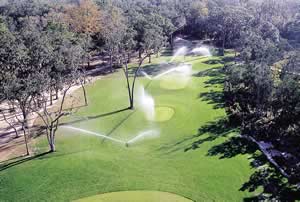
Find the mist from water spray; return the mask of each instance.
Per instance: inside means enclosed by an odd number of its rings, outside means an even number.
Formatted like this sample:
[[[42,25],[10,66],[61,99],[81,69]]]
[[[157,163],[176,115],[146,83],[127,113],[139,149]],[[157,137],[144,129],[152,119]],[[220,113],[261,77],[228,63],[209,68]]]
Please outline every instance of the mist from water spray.
[[[192,66],[189,64],[181,64],[176,68],[176,72],[180,73],[182,76],[190,76],[192,73]]]
[[[172,68],[155,76],[153,79],[157,79],[163,76],[172,72],[176,71],[177,67],[173,68]]]
[[[63,128],[73,130],[87,134],[96,136],[101,137],[105,139],[111,140],[111,141],[119,143],[125,144],[125,141],[124,141],[114,138],[104,135],[103,135],[99,133],[94,132],[79,128],[78,128],[71,126],[60,126]]]
[[[129,145],[137,142],[140,141],[147,139],[151,139],[154,138],[159,137],[159,133],[160,135],[159,131],[155,130],[147,130],[149,131],[144,131],[138,134],[138,135],[127,142],[127,145]]]
[[[144,113],[147,119],[149,120],[153,120],[155,115],[155,102],[152,96],[148,94],[145,90],[143,86],[140,86],[137,90],[136,99],[137,103],[137,107],[141,109]]]
[[[188,41],[180,37],[176,37],[174,40],[174,42],[184,41]]]
[[[195,54],[196,55],[206,56],[207,57],[212,56],[212,55],[208,47],[200,46],[202,47],[199,47],[192,49],[191,53]]]
[[[143,71],[140,72],[148,79],[151,80],[153,80],[153,78],[145,72]]]
[[[186,55],[188,50],[187,47],[183,46],[184,47],[179,48],[175,53],[170,61],[170,63],[174,61],[176,58],[176,57],[181,56],[185,56]]]
[[[66,128],[64,129],[72,130],[86,134],[87,134],[103,138],[114,142],[119,143],[128,147],[130,145],[139,141],[145,140],[146,139],[150,139],[154,138],[159,137],[159,133],[160,134],[158,130],[150,130],[144,131],[140,133],[136,136],[128,141],[125,141],[114,138],[98,133],[83,129],[74,127],[72,126],[61,126],[61,128]]]

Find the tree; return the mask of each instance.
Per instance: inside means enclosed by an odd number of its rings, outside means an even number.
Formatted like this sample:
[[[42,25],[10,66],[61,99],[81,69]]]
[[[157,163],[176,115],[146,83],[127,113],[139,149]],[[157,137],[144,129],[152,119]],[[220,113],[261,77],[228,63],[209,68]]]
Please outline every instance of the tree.
[[[1,52],[3,57],[1,63],[1,82],[2,86],[1,91],[2,96],[9,102],[16,103],[16,107],[20,110],[22,117],[20,120],[25,139],[27,154],[29,154],[29,151],[27,141],[29,133],[28,116],[31,112],[30,108],[32,103],[33,98],[45,90],[44,87],[47,80],[44,68],[48,61],[47,52],[48,54],[47,46],[45,43],[46,39],[41,34],[37,28],[29,21],[24,23],[20,32],[12,33],[7,30],[4,35],[3,39],[8,39],[1,42],[4,44],[1,48],[5,48]]]
[[[92,0],[80,0],[78,4],[79,5],[66,6],[65,15],[65,21],[69,26],[71,30],[81,35],[82,38],[84,39],[83,44],[84,49],[86,53],[88,68],[90,67],[90,61],[92,49],[93,49],[92,38],[96,36],[101,31],[102,27],[102,14],[97,4]]]
[[[45,75],[50,82],[46,85],[48,89],[54,88],[62,93],[62,97],[59,102],[58,109],[48,109],[48,95],[42,92],[38,95],[34,101],[34,106],[30,109],[38,114],[43,121],[45,127],[47,138],[51,152],[56,152],[55,143],[55,137],[59,124],[60,119],[64,116],[70,114],[74,107],[71,105],[68,110],[63,109],[67,93],[72,86],[80,83],[84,90],[85,99],[86,97],[85,90],[82,81],[81,65],[83,60],[84,52],[80,42],[74,35],[73,33],[68,32],[65,28],[58,24],[51,24],[44,35],[48,37],[49,57],[50,58]],[[42,109],[40,113],[40,105]],[[86,98],[85,101],[87,103]]]
[[[210,33],[209,35],[216,40],[217,44],[221,47],[220,51],[220,55],[223,56],[224,54],[225,47],[232,45],[233,41],[239,38],[241,31],[246,30],[247,27],[248,29],[248,23],[251,22],[251,17],[252,16],[248,15],[247,10],[244,9],[239,7],[229,7],[227,6],[223,8],[218,8],[218,7],[212,10],[209,14],[208,20],[209,26],[208,32]]]
[[[106,12],[103,17],[103,28],[99,37],[100,44],[99,42],[99,44],[109,56],[109,61],[110,71],[113,72],[113,63],[114,57],[118,59],[121,42],[123,38],[126,31],[126,20],[123,15],[121,10],[113,6],[109,6]]]
[[[56,150],[56,146],[55,141],[56,133],[60,123],[60,119],[63,117],[68,115],[72,113],[73,108],[73,104],[66,110],[64,109],[64,105],[66,98],[68,92],[72,85],[75,85],[71,83],[69,84],[65,84],[65,87],[61,90],[62,92],[62,97],[57,109],[48,109],[48,96],[43,95],[39,96],[38,100],[35,101],[35,107],[37,108],[32,108],[33,111],[38,114],[38,115],[41,119],[43,122],[50,150],[50,152],[55,152]],[[41,105],[42,107],[41,111],[40,109]]]
[[[83,48],[85,44],[84,39],[78,37],[73,33],[67,30],[64,24],[49,21],[45,31],[45,35],[48,40],[49,51],[51,51],[50,56],[49,55],[51,61],[49,64],[50,71],[49,75],[51,79],[51,85],[49,86],[50,96],[50,104],[52,104],[52,90],[55,90],[56,94],[56,100],[58,97],[58,93],[64,86],[66,75],[73,71],[73,65],[75,58],[73,57],[77,56],[78,58],[76,62],[83,61],[84,52],[84,48]],[[84,70],[82,69],[82,74],[78,74],[78,79],[80,79],[82,88],[84,93],[85,105],[89,104],[88,103],[86,95],[85,84]],[[80,53],[74,52],[74,46]],[[74,56],[70,54],[76,54]]]
[[[18,124],[16,123],[19,123],[17,115],[15,111],[13,107],[13,109],[9,108],[10,109],[0,109],[0,111],[4,120],[9,126],[10,127],[14,130],[15,134],[15,138],[18,138],[19,137],[19,133],[16,125]],[[8,111],[8,114],[13,113],[15,113],[12,117],[7,117],[7,113]],[[9,106],[14,106],[12,105],[11,105]]]
[[[97,33],[101,30],[101,14],[99,9],[98,8],[97,4],[96,4],[91,0],[80,0],[78,5],[71,6],[66,8],[65,17],[66,22],[67,22],[71,29],[72,30],[78,33],[83,33],[89,35],[93,35]]]
[[[145,28],[143,37],[142,39],[141,48],[145,54],[149,57],[149,63],[151,63],[151,55],[157,53],[157,55],[163,46],[164,48],[164,46],[166,42],[166,37],[164,36],[161,28],[153,25],[154,26],[149,26]]]

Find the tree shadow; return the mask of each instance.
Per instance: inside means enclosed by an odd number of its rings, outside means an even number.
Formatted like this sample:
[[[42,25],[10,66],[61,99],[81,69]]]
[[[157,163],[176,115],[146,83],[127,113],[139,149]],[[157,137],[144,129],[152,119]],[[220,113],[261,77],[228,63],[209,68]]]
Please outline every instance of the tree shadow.
[[[222,79],[220,81],[224,82],[224,69],[221,67],[215,67],[211,68],[200,71],[192,76],[197,77],[209,77],[209,80],[218,78]]]
[[[228,120],[224,118],[223,118],[218,119],[218,120],[210,122],[207,124],[198,129],[198,133],[194,135],[187,137],[172,144],[168,145],[161,146],[158,150],[163,151],[167,154],[173,153],[178,151],[182,151],[187,152],[193,150],[199,149],[201,145],[207,142],[211,142],[219,138],[220,137],[225,137],[232,133],[236,131],[236,128],[232,127],[228,124]]]
[[[191,152],[194,150],[200,149],[203,144],[217,140],[219,138],[225,138],[225,140],[220,143],[213,146],[208,150],[206,155],[210,157],[217,156],[221,160],[232,158],[242,155],[247,155],[251,167],[255,169],[254,173],[250,175],[249,179],[241,185],[239,191],[247,191],[253,193],[259,193],[252,197],[244,198],[244,201],[296,201],[300,199],[300,192],[296,185],[293,185],[277,171],[275,167],[272,166],[262,152],[260,152],[257,145],[242,136],[233,135],[239,131],[237,128],[230,125],[226,118],[222,118],[215,121],[210,122],[199,129],[197,134],[184,139],[168,146],[164,146],[159,149],[163,151],[166,150],[166,154],[180,151],[187,152]]]
[[[166,71],[174,67],[174,64],[164,62],[166,63],[156,64],[147,64],[143,66],[137,74],[140,77],[144,77],[145,75],[144,76],[143,72],[151,76],[156,76],[162,72]],[[129,69],[129,74],[132,78],[134,76],[135,72],[136,71],[138,67],[133,67]]]
[[[270,200],[279,201],[295,201],[300,199],[300,192],[295,185],[290,184],[287,179],[282,176],[278,170],[270,164],[266,157],[259,150],[256,144],[241,136],[235,136],[230,138],[226,141],[218,145],[214,146],[208,150],[207,156],[219,156],[220,159],[232,158],[239,155],[249,155],[250,165],[253,168],[255,168],[255,172],[250,176],[248,181],[241,186],[240,191],[257,192],[262,189],[259,194],[252,197],[244,198],[244,201],[272,201]]]
[[[251,197],[244,198],[244,202],[257,201],[298,201],[300,198],[300,194],[299,189],[297,192],[297,187],[290,185],[287,181],[283,180],[281,176],[274,168],[267,167],[265,168],[261,168],[254,172],[250,177],[248,182],[244,183],[240,190],[241,191],[245,191],[254,192],[261,187],[263,190],[261,193],[255,196]]]
[[[221,91],[212,91],[208,92],[200,93],[199,98],[201,98],[203,101],[207,101],[209,103],[207,104],[211,104],[213,105],[213,109],[217,109],[226,107],[225,106],[224,104],[225,102],[224,97],[224,93]]]
[[[66,122],[59,124],[60,126],[74,124],[79,123],[85,121],[96,119],[108,116],[119,113],[129,110],[131,109],[128,107],[125,108],[121,109],[110,112],[105,113],[93,116],[89,116],[81,117],[77,120],[72,121],[68,122]]]
[[[247,142],[249,141],[244,138],[240,137],[236,136],[238,137],[232,137],[227,141],[218,145],[214,146],[210,149],[208,151],[207,155],[210,156],[220,156],[220,159],[228,158],[232,158],[238,155],[243,154],[241,155],[250,154],[254,154],[257,150],[257,148],[255,144]]]
[[[167,49],[161,52],[161,56],[172,56],[173,55],[173,51],[171,49]]]
[[[220,67],[213,67],[215,68],[210,68],[199,72],[193,75],[195,77],[208,77],[208,80],[203,83],[206,84],[206,87],[210,87],[216,85],[220,85],[224,84],[225,81],[224,68]]]
[[[238,130],[237,129],[233,127],[230,126],[227,119],[223,118],[210,122],[207,124],[198,129],[198,134],[192,137],[194,138],[191,139],[194,139],[192,143],[183,150],[186,152],[191,150],[195,150],[199,148],[200,148],[201,145],[207,142],[211,142],[221,137],[225,137],[234,132]],[[204,136],[206,133],[207,136],[203,138],[202,139],[203,134]]]
[[[28,156],[20,159],[16,158],[11,159],[0,165],[0,172],[12,167],[19,165],[26,162],[34,159],[38,159],[52,152],[47,151],[49,152],[45,152],[34,156]],[[17,160],[14,159],[19,159]]]
[[[224,64],[224,62],[220,59],[212,59],[208,60],[203,62],[203,63],[211,65],[220,64]]]

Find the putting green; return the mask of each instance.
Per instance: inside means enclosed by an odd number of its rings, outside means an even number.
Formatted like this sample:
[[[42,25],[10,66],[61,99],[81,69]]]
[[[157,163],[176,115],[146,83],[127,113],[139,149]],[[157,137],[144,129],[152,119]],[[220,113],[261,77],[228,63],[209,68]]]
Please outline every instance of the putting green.
[[[173,73],[168,75],[167,75],[162,78],[160,82],[160,87],[164,89],[173,90],[177,90],[186,88],[187,85],[190,79],[190,77],[184,76],[178,75],[180,74]]]
[[[165,192],[153,191],[124,191],[120,192],[114,192],[97,195],[90,197],[80,199],[75,201],[76,202],[192,202],[191,200],[175,194]]]
[[[171,119],[175,113],[174,109],[173,109],[169,107],[156,107],[155,110],[155,115],[154,120],[151,121],[159,122],[163,122],[167,121]]]

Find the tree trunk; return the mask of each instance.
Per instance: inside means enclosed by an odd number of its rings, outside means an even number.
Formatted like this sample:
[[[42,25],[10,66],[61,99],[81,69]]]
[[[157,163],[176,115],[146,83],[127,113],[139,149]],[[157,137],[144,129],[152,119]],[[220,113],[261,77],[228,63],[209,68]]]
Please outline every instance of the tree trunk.
[[[170,43],[172,51],[173,49],[173,33],[172,32],[171,37],[170,41],[171,39],[171,45]]]
[[[143,58],[142,57],[142,52],[143,51],[139,50],[139,59]]]
[[[58,100],[58,92],[59,92],[58,88],[55,88],[55,100]]]
[[[127,57],[128,57],[127,63],[130,63],[131,61],[131,57],[129,52]]]
[[[55,152],[56,150],[54,138],[51,137],[50,144],[50,152]]]
[[[112,74],[113,70],[112,58],[112,54],[110,54],[110,71]]]
[[[235,65],[237,62],[237,51],[235,49]]]
[[[50,96],[50,105],[53,105],[52,90],[52,88],[50,88],[50,94],[49,92]]]
[[[88,65],[87,68],[90,69],[90,54],[88,52],[87,57],[87,61]]]
[[[225,33],[222,40],[222,47],[221,52],[221,56],[224,56],[225,54],[225,50],[224,52],[225,48],[225,38],[226,40]]]
[[[124,72],[126,79],[128,92],[129,102],[129,108],[132,109],[133,105],[133,103],[131,95],[131,90],[129,80],[128,69],[128,65],[129,64],[125,63],[125,67]]]
[[[49,129],[49,135],[50,133],[49,142],[50,152],[55,152],[56,151],[55,144],[55,137],[54,139],[55,135],[54,132],[55,134],[53,127],[52,129],[53,125],[51,125]]]
[[[22,128],[24,136],[24,140],[25,142],[27,155],[29,155],[29,151],[28,144],[27,135],[28,133],[26,132],[29,127],[28,124],[26,109],[23,107],[25,107],[24,104],[21,108],[23,119],[21,122],[22,126]]]
[[[28,144],[26,130],[25,123],[26,122],[22,123],[22,127],[24,136],[24,139],[26,147],[26,155],[27,155],[31,154],[29,153],[29,149]]]
[[[149,63],[151,63],[151,53],[149,56]]]
[[[133,98],[134,97],[130,98],[130,107],[128,108],[133,109],[134,109],[134,103]]]
[[[135,84],[137,76],[138,73],[143,63],[143,61],[150,55],[146,55],[146,56],[140,59],[139,65],[135,72],[133,81],[131,89],[131,96],[130,105],[130,109],[134,109],[134,96]]]
[[[9,121],[6,117],[5,112],[2,111],[2,114],[5,121],[12,129],[13,127],[13,129],[15,133],[15,138],[18,138],[19,136],[18,132],[15,126],[11,123]]]
[[[86,94],[86,90],[83,82],[81,82],[81,84],[83,91],[84,96],[85,106],[89,105],[88,104],[87,95]]]

